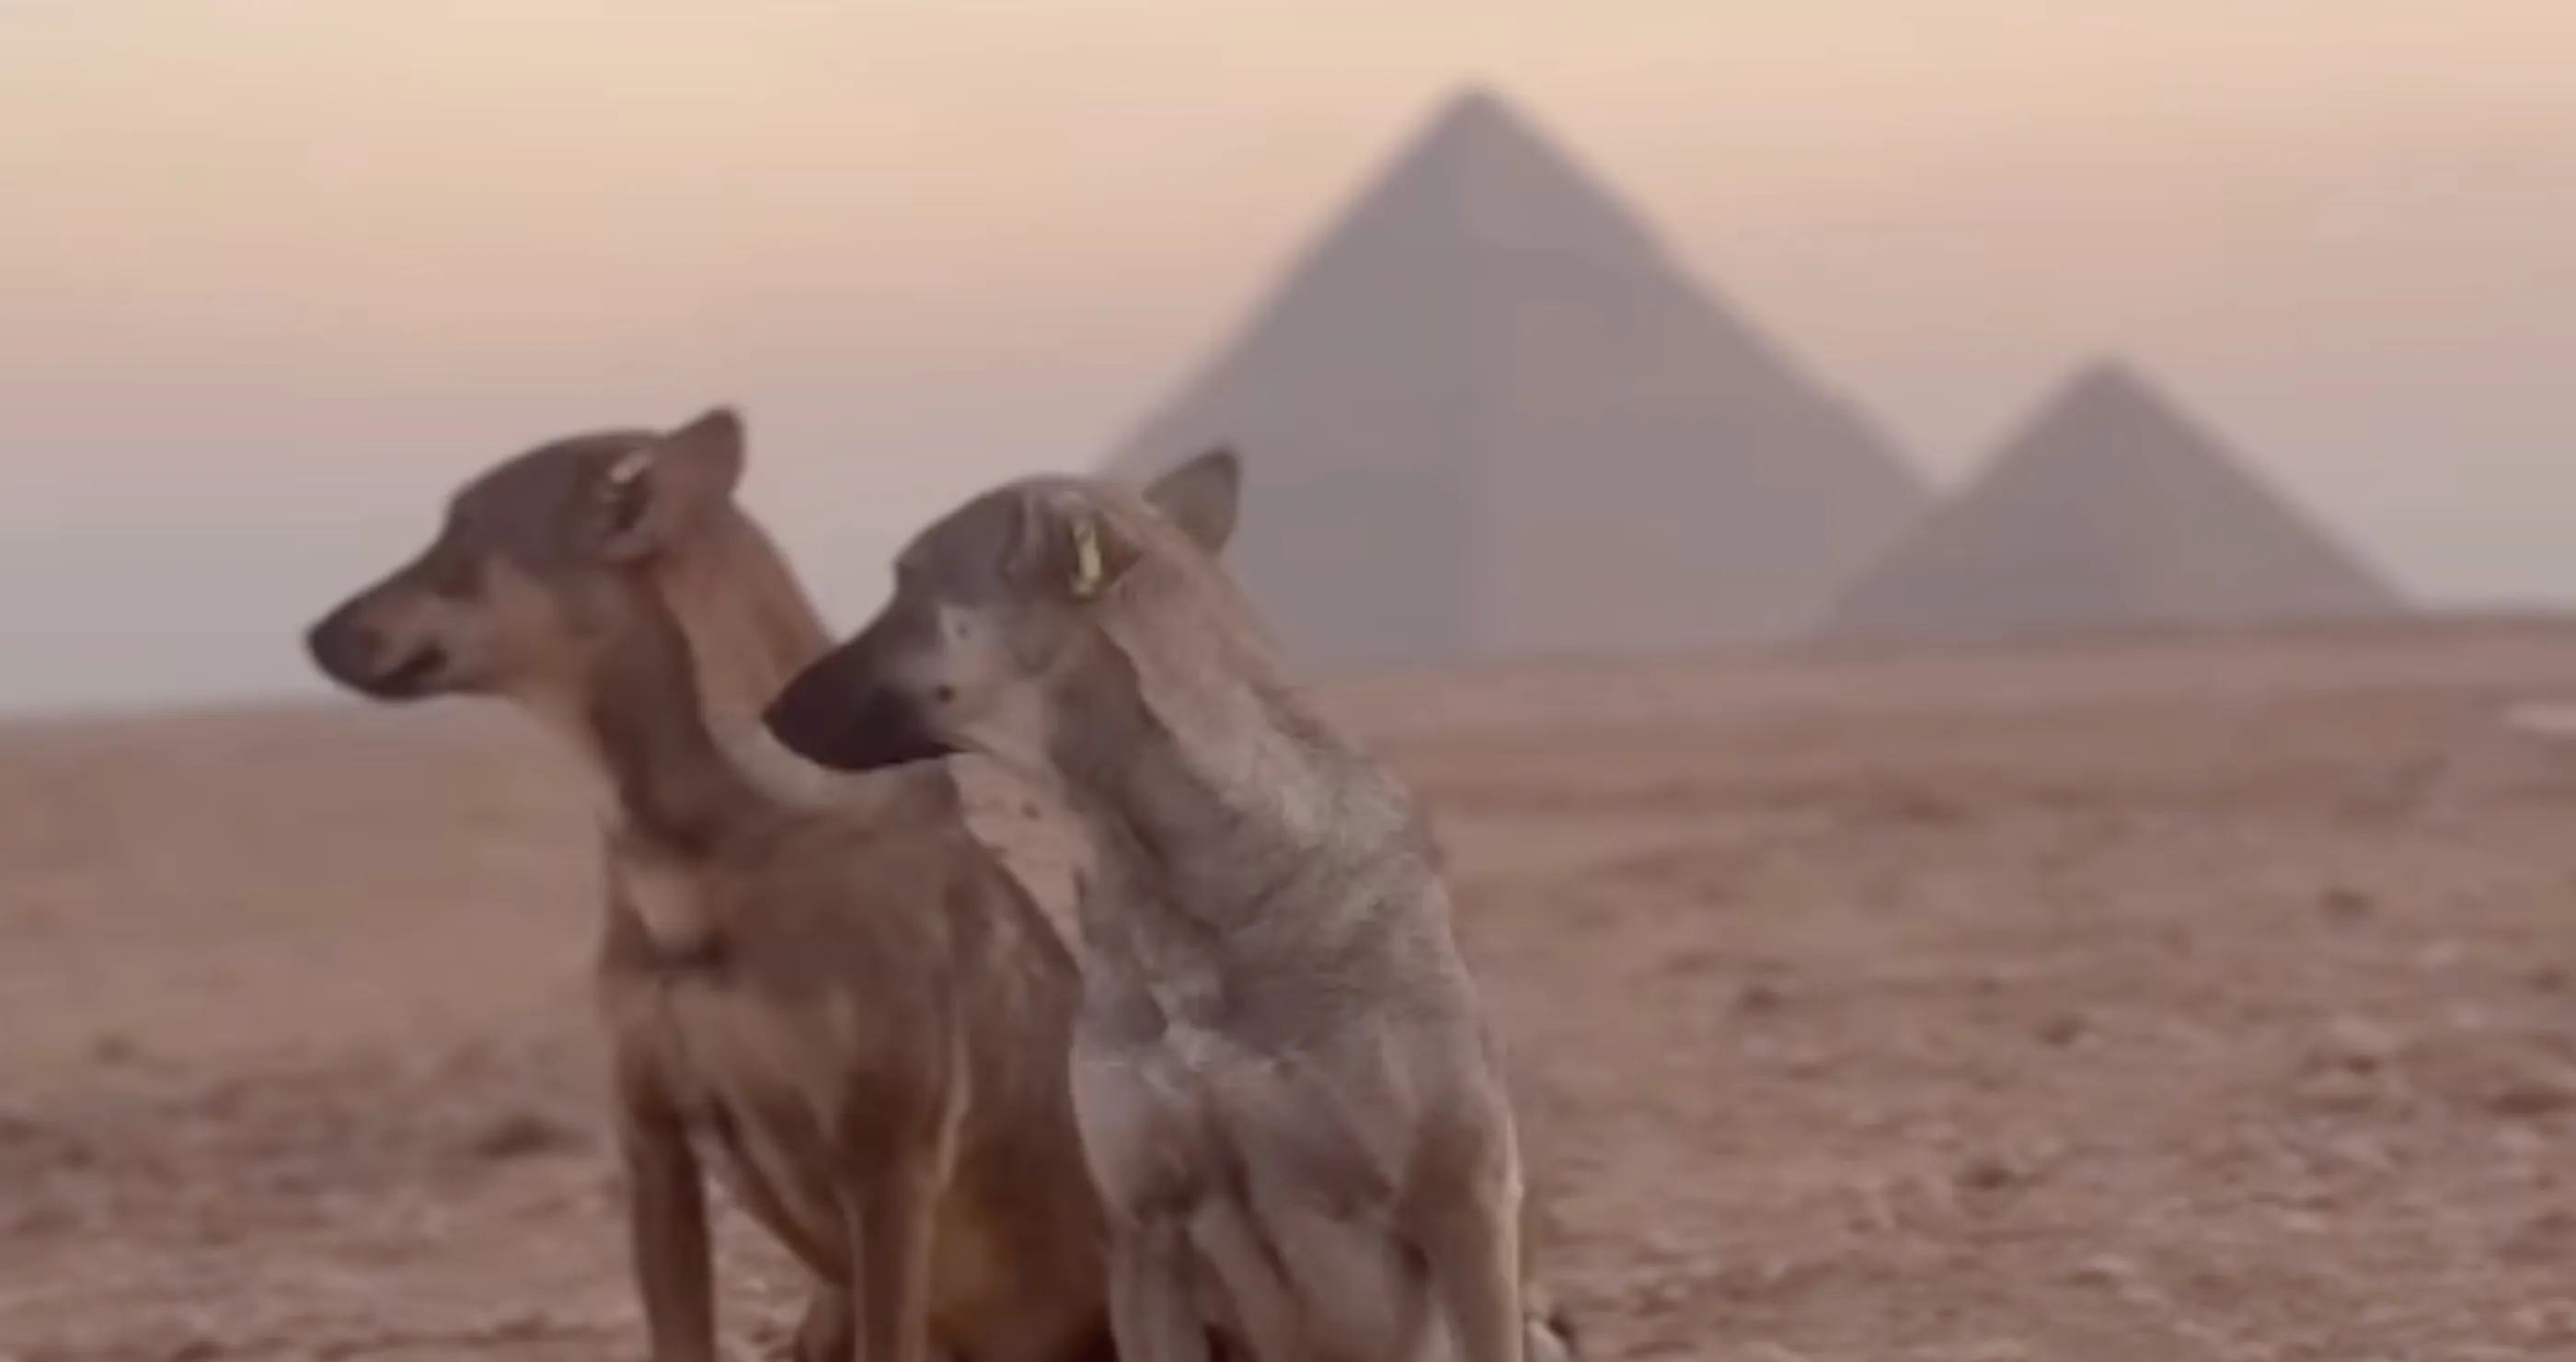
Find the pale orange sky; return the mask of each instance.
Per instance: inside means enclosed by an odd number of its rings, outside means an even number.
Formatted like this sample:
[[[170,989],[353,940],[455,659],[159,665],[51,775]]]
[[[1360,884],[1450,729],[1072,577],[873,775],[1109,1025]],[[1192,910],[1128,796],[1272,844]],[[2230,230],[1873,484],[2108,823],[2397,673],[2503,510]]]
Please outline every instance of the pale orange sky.
[[[536,438],[587,425],[675,420],[716,399],[744,404],[756,439],[753,492],[843,620],[871,601],[892,539],[941,501],[1010,470],[1092,459],[1238,317],[1274,268],[1457,81],[1488,80],[1620,187],[1712,285],[1829,381],[1865,401],[1927,468],[1955,477],[2067,367],[2108,348],[2133,354],[2405,579],[2438,599],[2576,599],[2576,8],[2565,0],[1663,0],[1134,0],[1049,4],[745,0],[9,0],[0,19],[0,627],[12,641],[0,705],[310,689],[292,634],[305,615],[414,547],[454,480]]]

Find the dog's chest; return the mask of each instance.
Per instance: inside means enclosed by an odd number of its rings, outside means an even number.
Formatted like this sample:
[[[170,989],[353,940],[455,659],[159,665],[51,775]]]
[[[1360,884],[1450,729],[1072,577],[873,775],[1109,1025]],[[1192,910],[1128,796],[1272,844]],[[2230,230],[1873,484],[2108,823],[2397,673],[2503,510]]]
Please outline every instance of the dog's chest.
[[[833,1271],[844,1255],[829,1094],[815,1091],[816,1056],[810,1052],[810,1031],[750,990],[683,976],[675,979],[629,978],[608,985],[620,998],[612,1023],[629,1059],[649,1066],[678,1116],[703,1169],[770,1230],[819,1269]]]
[[[1105,968],[1086,981],[1085,1001],[1076,1030],[1071,1070],[1077,1119],[1104,1192],[1114,1202],[1133,1206],[1166,1200],[1188,1201],[1205,1190],[1204,1181],[1232,1163],[1225,1146],[1232,1109],[1246,1090],[1267,1085],[1277,1059],[1253,1051],[1212,1023],[1222,1001],[1197,989],[1176,988],[1174,979],[1142,977]]]
[[[1201,1079],[1162,1038],[1140,1043],[1119,1023],[1087,1008],[1084,1022],[1077,1030],[1071,1064],[1071,1086],[1076,1119],[1085,1152],[1101,1194],[1113,1211],[1136,1213],[1156,1207],[1184,1207],[1205,1194],[1226,1164],[1218,1115]]]
[[[1072,1068],[1076,1113],[1086,1150],[1104,1197],[1132,1213],[1225,1193],[1240,1169],[1249,1166],[1301,1169],[1338,1214],[1368,1214],[1406,1176],[1417,1142],[1424,1091],[1406,1046],[1379,1027],[1327,1029],[1283,1046],[1164,1007],[1158,987],[1093,980],[1077,1032]]]
[[[718,890],[701,876],[647,857],[623,856],[616,867],[619,894],[656,955],[680,959],[706,950],[714,939]]]

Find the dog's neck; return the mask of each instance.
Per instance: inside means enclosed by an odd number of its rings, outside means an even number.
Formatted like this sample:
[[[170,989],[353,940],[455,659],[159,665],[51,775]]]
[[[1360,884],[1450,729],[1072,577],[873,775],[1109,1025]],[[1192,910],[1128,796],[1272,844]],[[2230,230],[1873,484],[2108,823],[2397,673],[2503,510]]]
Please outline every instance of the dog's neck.
[[[828,798],[833,787],[827,773],[787,751],[760,722],[760,712],[789,681],[827,651],[831,643],[823,621],[773,541],[747,513],[729,505],[704,527],[646,565],[646,583],[678,626],[691,654],[698,707],[718,745],[741,772],[771,795],[796,803]]]
[[[1293,1049],[1379,1005],[1398,1005],[1424,968],[1441,969],[1446,910],[1428,837],[1399,786],[1289,697],[1238,676],[1213,684],[1207,671],[1192,679],[1193,701],[1184,704],[1121,660],[1093,669],[1052,729],[1048,764],[1088,834],[1093,881],[1077,898],[1088,1009],[1106,1033],[1145,1043],[1171,1025],[1221,1029],[1240,1043]]]
[[[621,830],[657,852],[686,858],[713,850],[765,801],[718,741],[700,695],[693,651],[683,630],[656,598],[646,597],[593,664],[578,709],[582,733],[609,785]]]
[[[648,564],[649,586],[679,626],[689,645],[700,706],[719,733],[736,728],[757,729],[760,710],[796,675],[830,648],[830,638],[818,613],[766,533],[744,511],[728,506],[708,526]]]
[[[1049,761],[1087,817],[1108,825],[1108,849],[1125,853],[1182,909],[1221,925],[1274,897],[1285,881],[1333,874],[1336,868],[1374,859],[1416,833],[1413,811],[1399,788],[1320,720],[1286,687],[1259,676],[1166,668],[1104,640],[1095,654],[1061,676]]]

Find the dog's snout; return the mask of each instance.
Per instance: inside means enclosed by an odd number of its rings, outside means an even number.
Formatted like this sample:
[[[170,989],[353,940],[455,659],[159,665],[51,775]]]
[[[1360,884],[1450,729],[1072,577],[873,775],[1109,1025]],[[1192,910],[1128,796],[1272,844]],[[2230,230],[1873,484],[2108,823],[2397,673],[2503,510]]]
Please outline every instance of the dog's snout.
[[[307,630],[304,646],[314,663],[330,680],[375,699],[403,699],[420,694],[446,670],[446,653],[433,642],[402,649],[369,624],[353,603],[325,617]]]
[[[348,607],[328,614],[307,629],[304,641],[307,653],[316,666],[329,677],[345,684],[356,685],[373,650],[372,634]]]
[[[792,752],[824,765],[838,765],[831,757],[841,738],[846,716],[838,713],[843,707],[828,669],[819,665],[794,678],[763,710],[763,723],[772,736]]]
[[[856,651],[846,651],[828,656],[790,683],[764,711],[764,724],[781,745],[805,759],[833,770],[860,771],[953,755],[956,750],[936,734],[916,707],[867,675]]]

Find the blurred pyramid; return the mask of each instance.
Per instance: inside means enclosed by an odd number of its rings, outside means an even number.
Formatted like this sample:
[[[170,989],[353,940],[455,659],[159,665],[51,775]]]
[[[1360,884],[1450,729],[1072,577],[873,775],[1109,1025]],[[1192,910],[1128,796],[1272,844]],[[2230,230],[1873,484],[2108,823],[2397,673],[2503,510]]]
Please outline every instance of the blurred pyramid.
[[[2374,569],[2243,466],[2222,443],[2123,366],[2102,363],[2062,387],[1980,476],[1863,577],[1839,608],[1833,631],[1844,636],[1990,638],[2148,626],[2220,626],[2381,616],[2405,609],[2397,592]]]
[[[1494,94],[1474,89],[1454,97],[1292,266],[1226,346],[1108,460],[1117,473],[1142,477],[1215,443],[1233,444],[1248,461],[1244,519],[1228,560],[1287,646],[1310,662],[1396,664],[1531,653],[1669,650],[1781,640],[1813,629],[1850,578],[1891,544],[1928,501],[1922,483],[1860,416],[1712,301],[1632,213]]]

